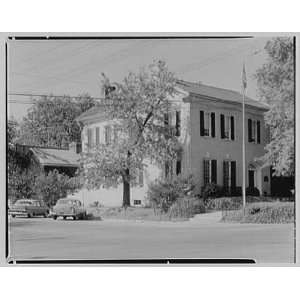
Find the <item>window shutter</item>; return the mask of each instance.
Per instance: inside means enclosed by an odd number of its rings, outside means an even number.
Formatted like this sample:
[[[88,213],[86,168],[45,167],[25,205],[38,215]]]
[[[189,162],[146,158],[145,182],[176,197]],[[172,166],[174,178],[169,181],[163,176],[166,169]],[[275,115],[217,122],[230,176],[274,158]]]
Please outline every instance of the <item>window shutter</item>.
[[[176,111],[176,128],[175,128],[176,130],[175,135],[179,137],[180,136],[181,126],[181,113],[180,111]]]
[[[231,161],[231,187],[235,189],[236,187],[236,161]]]
[[[209,160],[204,159],[203,162],[203,174],[204,182],[204,186],[209,183]]]
[[[235,127],[233,126],[235,126],[234,122],[235,124],[234,120],[234,116],[231,116],[231,140],[234,140],[235,138]]]
[[[181,173],[181,160],[177,160],[176,165],[176,175],[182,174]]]
[[[218,184],[217,183],[217,160],[212,160],[211,163],[211,169],[212,167],[211,172],[212,176],[211,179],[212,183]]]
[[[141,186],[142,187],[144,183],[143,170],[142,168],[140,171],[139,169],[139,186]]]
[[[223,164],[223,184],[225,188],[228,188],[229,182],[229,161],[224,161]]]
[[[215,114],[213,111],[211,114],[211,136],[214,137],[215,137]]]
[[[92,144],[92,129],[90,128],[88,128],[87,132],[88,138],[88,142],[87,145],[88,143],[88,148],[91,148]]]
[[[170,167],[169,162],[165,162],[165,179],[169,178],[170,172]]]
[[[224,116],[222,113],[220,116],[221,131],[221,139],[224,139],[225,137],[225,121]]]
[[[204,111],[200,111],[200,136],[204,136]]]
[[[164,125],[167,126],[169,125],[169,117],[168,113],[165,113],[164,116]]]
[[[257,121],[257,143],[260,144],[260,121]]]
[[[250,119],[248,119],[248,142],[252,142],[252,120]]]
[[[99,127],[96,127],[96,146],[100,145],[99,144],[100,138],[100,131]]]

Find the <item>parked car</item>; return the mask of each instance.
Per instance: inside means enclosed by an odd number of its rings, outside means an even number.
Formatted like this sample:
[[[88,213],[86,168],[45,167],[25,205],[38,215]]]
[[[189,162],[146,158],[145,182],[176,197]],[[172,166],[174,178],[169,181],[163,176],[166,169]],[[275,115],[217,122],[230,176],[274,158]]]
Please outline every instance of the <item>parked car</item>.
[[[45,202],[41,200],[27,199],[19,199],[21,200],[17,200],[14,204],[10,206],[8,212],[12,217],[19,216],[26,216],[29,218],[36,216],[42,216],[47,217],[49,213],[49,208],[45,203]]]
[[[74,220],[79,219],[84,219],[86,216],[86,210],[82,205],[82,203],[78,200],[77,199],[63,198],[64,199],[59,199],[56,204],[52,209],[51,214],[51,215],[55,221],[60,216],[65,219],[68,217],[72,217]]]

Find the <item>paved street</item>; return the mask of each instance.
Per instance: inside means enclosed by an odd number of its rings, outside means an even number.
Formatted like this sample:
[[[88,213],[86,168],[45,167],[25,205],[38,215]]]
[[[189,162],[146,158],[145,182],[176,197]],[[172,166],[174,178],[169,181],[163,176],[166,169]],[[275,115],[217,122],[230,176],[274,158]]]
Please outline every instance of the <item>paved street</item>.
[[[29,219],[23,218],[9,219],[10,257],[17,259],[108,259],[171,258],[254,258],[257,262],[268,263],[286,263],[293,262],[293,224],[260,225],[256,224],[231,224],[190,221],[186,222],[141,222],[112,220],[96,221],[85,221],[57,220],[38,218]]]

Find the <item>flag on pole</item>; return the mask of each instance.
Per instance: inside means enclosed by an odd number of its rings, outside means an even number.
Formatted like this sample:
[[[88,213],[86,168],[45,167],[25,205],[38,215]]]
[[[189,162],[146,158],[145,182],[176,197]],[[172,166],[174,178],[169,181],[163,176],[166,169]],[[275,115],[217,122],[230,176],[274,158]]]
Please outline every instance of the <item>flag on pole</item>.
[[[245,68],[245,64],[243,64],[242,79],[242,84],[244,91],[247,87],[247,81]]]

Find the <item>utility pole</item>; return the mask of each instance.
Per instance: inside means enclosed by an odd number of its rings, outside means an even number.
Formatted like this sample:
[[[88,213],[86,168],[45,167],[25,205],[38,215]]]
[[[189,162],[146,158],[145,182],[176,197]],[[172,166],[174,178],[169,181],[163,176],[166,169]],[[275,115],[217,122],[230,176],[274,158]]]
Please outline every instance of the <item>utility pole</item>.
[[[245,215],[246,201],[246,176],[245,170],[246,172],[245,147],[245,96],[247,85],[246,73],[245,68],[245,64],[243,63],[242,82],[242,93],[243,97],[242,106],[242,112],[243,116],[242,120],[243,124],[243,130],[242,153],[242,157],[243,163],[242,161],[243,169],[243,173],[242,180],[243,178],[242,186],[243,206],[243,215]]]

